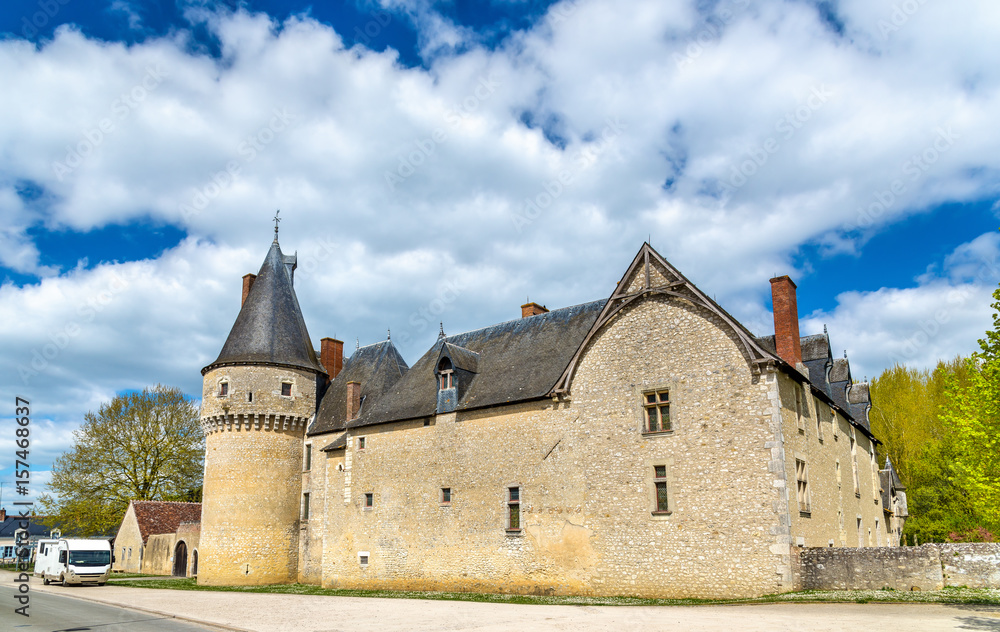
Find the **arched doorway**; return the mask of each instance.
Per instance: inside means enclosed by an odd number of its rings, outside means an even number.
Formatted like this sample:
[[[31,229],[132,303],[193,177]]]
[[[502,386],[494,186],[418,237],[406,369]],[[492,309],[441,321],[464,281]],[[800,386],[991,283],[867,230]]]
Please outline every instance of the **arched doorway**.
[[[192,551],[192,559],[191,576],[197,576],[198,570],[198,553],[197,549]]]
[[[176,545],[174,555],[173,576],[178,577],[186,577],[187,565],[187,549],[185,541],[181,541]]]

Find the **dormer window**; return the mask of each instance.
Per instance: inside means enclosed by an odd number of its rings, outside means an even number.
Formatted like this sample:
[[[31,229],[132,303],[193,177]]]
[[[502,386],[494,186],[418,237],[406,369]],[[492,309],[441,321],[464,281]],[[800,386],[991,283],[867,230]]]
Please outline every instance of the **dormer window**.
[[[452,388],[455,386],[454,379],[454,372],[452,362],[447,358],[442,358],[438,366],[439,386],[439,390],[444,390]]]
[[[222,381],[219,385],[219,392],[218,397],[228,397],[228,385],[229,387],[228,381]]]

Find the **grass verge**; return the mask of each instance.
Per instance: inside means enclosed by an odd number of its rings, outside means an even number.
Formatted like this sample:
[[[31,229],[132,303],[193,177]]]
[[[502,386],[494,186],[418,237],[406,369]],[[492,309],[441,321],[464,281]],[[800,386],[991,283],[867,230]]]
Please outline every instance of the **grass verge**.
[[[313,585],[296,584],[257,586],[198,586],[193,579],[167,578],[161,580],[128,581],[122,580],[113,582],[118,586],[183,590],[308,595],[374,598],[414,599],[524,604],[598,606],[728,605],[733,604],[816,602],[979,604],[1000,605],[1000,589],[949,588],[939,591],[917,592],[904,592],[892,590],[838,591],[810,591],[763,596],[758,598],[714,600],[708,599],[654,599],[631,597],[545,596],[483,593],[373,590],[326,589]]]

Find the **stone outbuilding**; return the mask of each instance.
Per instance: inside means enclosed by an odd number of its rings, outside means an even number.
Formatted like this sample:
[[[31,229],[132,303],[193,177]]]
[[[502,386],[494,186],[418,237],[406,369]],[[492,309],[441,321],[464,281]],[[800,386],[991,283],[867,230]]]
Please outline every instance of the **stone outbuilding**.
[[[332,587],[667,597],[737,597],[793,590],[792,547],[893,547],[899,540],[898,480],[881,474],[868,418],[871,403],[867,385],[854,382],[847,358],[833,358],[828,334],[800,337],[795,284],[786,276],[771,280],[776,335],[757,337],[645,243],[607,298],[552,311],[534,302],[521,306],[521,318],[452,336],[445,333],[410,367],[390,340],[359,348],[345,359],[342,341],[324,337],[315,351],[292,287],[297,258],[282,254],[276,235],[259,273],[245,275],[241,309],[218,358],[203,369],[202,426],[206,434],[200,583],[249,585],[300,582]]]
[[[200,535],[201,503],[154,501],[131,501],[114,541],[114,562],[112,571],[181,576],[196,576],[198,571],[198,552]]]

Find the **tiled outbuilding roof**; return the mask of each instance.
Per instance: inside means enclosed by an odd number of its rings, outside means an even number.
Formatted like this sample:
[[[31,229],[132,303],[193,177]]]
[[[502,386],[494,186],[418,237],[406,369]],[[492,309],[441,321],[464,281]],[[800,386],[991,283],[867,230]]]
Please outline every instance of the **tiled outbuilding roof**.
[[[201,515],[201,503],[154,501],[131,501],[135,513],[143,543],[145,543],[150,535],[174,533],[181,523],[200,523]]]

